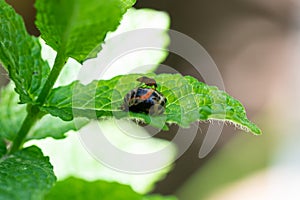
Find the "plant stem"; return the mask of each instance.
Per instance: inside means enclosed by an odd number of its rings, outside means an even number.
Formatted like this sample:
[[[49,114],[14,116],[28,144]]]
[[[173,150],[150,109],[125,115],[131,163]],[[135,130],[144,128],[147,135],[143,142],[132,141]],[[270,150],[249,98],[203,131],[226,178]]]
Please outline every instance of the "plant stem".
[[[34,105],[32,108],[28,109],[28,112],[26,117],[16,137],[13,142],[12,146],[9,153],[13,153],[18,150],[22,145],[26,136],[33,125],[34,125],[38,118],[39,114],[40,111],[38,107],[34,107]]]
[[[40,105],[43,105],[46,99],[54,85],[63,67],[66,62],[68,57],[63,54],[61,54],[58,52],[56,57],[54,65],[46,82],[36,102]]]
[[[39,107],[36,105],[34,105],[27,109],[27,115],[16,137],[13,142],[12,146],[9,153],[12,153],[20,149],[20,148],[23,144],[26,137],[31,128],[35,123],[38,119],[40,119],[42,115],[41,115]],[[62,54],[58,52],[55,61],[54,65],[47,79],[45,84],[42,89],[40,94],[37,99],[36,102],[40,106],[44,104],[60,73],[68,58],[65,54]]]

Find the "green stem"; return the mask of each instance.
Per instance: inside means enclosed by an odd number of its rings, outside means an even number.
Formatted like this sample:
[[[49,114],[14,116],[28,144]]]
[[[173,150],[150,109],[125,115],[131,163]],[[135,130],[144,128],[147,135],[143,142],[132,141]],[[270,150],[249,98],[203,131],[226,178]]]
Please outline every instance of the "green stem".
[[[20,148],[23,144],[26,137],[31,128],[35,123],[38,119],[40,119],[42,115],[41,116],[40,110],[38,106],[33,105],[26,111],[28,112],[26,117],[16,137],[13,142],[12,146],[10,150],[10,153],[12,153],[20,149]],[[38,105],[42,105],[44,104],[58,77],[60,73],[68,58],[65,54],[58,53],[56,57],[54,65],[48,77],[44,86],[43,87],[41,92],[36,101]]]
[[[37,100],[37,102],[39,105],[43,105],[46,99],[54,85],[60,73],[68,58],[68,57],[63,54],[60,54],[59,51],[56,57],[54,65],[46,82]]]
[[[22,145],[26,136],[31,128],[35,123],[39,117],[38,118],[39,114],[40,111],[38,107],[36,107],[34,106],[29,109],[26,117],[18,133],[16,138],[14,140],[12,146],[10,150],[10,153],[14,153],[15,151],[19,150],[19,149]]]

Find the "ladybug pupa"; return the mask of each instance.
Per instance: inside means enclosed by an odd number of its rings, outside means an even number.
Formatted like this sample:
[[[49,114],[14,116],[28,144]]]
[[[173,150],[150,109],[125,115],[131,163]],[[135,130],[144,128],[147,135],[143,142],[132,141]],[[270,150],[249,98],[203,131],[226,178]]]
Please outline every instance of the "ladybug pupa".
[[[124,102],[121,108],[122,108],[123,111],[129,111],[137,113],[143,113],[151,115],[159,115],[163,114],[167,100],[161,93],[156,90],[157,86],[157,84],[155,80],[144,76],[137,79],[137,81],[138,81],[145,85],[144,87],[141,86],[134,89],[130,91],[126,94],[124,98]]]

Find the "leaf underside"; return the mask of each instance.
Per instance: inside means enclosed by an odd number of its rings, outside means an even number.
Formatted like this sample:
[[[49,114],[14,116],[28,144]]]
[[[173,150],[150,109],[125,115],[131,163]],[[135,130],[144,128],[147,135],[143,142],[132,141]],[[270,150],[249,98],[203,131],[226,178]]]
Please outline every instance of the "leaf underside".
[[[48,100],[42,109],[55,116],[57,116],[66,121],[71,120],[75,117],[87,117],[91,119],[112,117],[121,118],[129,118],[143,121],[157,127],[165,127],[166,124],[174,123],[186,128],[193,122],[200,120],[219,120],[232,122],[242,129],[250,131],[256,134],[260,134],[261,130],[254,124],[247,119],[245,109],[239,101],[233,98],[223,91],[218,90],[217,87],[207,85],[190,76],[182,76],[178,74],[162,74],[158,75],[152,74],[148,74],[147,76],[156,80],[158,84],[157,90],[166,97],[167,102],[164,114],[156,117],[140,113],[125,112],[121,110],[124,96],[131,90],[139,86],[141,84],[135,80],[143,75],[138,74],[133,74],[129,75],[119,76],[109,80],[94,81],[85,86],[78,82],[74,82],[68,86],[64,86],[54,89],[50,95]]]

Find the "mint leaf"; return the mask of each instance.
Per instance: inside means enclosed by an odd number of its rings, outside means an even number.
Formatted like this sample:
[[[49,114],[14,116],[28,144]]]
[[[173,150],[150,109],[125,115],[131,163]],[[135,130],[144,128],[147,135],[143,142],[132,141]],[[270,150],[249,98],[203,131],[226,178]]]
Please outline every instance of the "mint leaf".
[[[165,127],[166,123],[175,123],[183,127],[187,127],[193,122],[199,120],[209,120],[213,119],[218,120],[229,121],[244,129],[248,130],[256,134],[260,134],[261,130],[254,124],[248,120],[244,108],[241,103],[222,91],[212,86],[208,86],[192,77],[188,76],[184,77],[178,74],[163,74],[159,75],[149,74],[148,76],[155,79],[158,84],[157,90],[163,94],[167,98],[167,102],[165,112],[163,116],[152,117],[148,115],[137,113],[129,113],[124,112],[120,109],[125,95],[131,90],[139,86],[139,82],[135,80],[143,75],[133,74],[131,75],[118,76],[109,80],[94,81],[87,85],[75,82],[67,86],[60,87],[53,90],[42,109],[48,112],[65,120],[72,120],[74,116],[81,116],[91,118],[102,118],[114,116],[118,118],[128,117],[144,121],[158,127]]]
[[[59,181],[46,197],[45,200],[69,199],[76,200],[80,200],[84,199],[89,200],[99,199],[104,200],[141,200],[142,196],[132,190],[129,186],[121,184],[115,182],[97,181],[90,182],[80,179],[71,177],[63,181]]]
[[[136,51],[122,56],[110,64],[109,70],[106,69],[105,74],[103,74],[103,79],[109,79],[115,76],[125,74],[132,73],[132,71],[138,69],[139,73],[148,73],[154,71],[162,61],[166,59],[168,52],[163,50],[169,45],[170,39],[168,35],[168,29],[170,25],[170,18],[167,13],[160,11],[148,9],[138,9],[130,8],[123,16],[119,26],[114,32],[109,32],[106,37],[104,43],[101,53],[98,54],[96,58],[90,60],[82,65],[73,59],[69,59],[62,70],[57,81],[56,80],[55,87],[69,84],[76,79],[81,68],[92,68],[96,66],[104,66],[107,55],[110,57],[114,57],[115,53],[121,51],[126,44],[118,42],[111,42],[115,36],[117,39],[120,34],[124,35],[125,32],[141,29],[154,28],[158,30],[150,35],[148,32],[147,37],[152,37],[153,44],[157,46],[156,50],[147,49]],[[42,56],[44,60],[48,61],[49,65],[53,66],[55,60],[56,52],[51,47],[46,44],[44,40],[40,38],[40,42],[42,47]],[[89,80],[93,80],[96,78],[89,76]],[[134,40],[134,37],[125,37],[129,39]],[[143,22],[147,21],[147,23]]]
[[[21,199],[41,199],[50,189],[54,185],[56,178],[53,172],[53,168],[49,161],[49,157],[44,157],[40,149],[34,146],[31,146],[13,154],[0,160],[0,199],[10,200]]]
[[[33,102],[39,94],[41,89],[44,84],[45,80],[49,73],[49,68],[48,63],[41,59],[41,48],[38,39],[28,34],[24,25],[22,18],[14,11],[12,7],[6,4],[4,0],[0,0],[0,62],[9,73],[10,78],[15,82],[16,90],[20,95],[20,101],[23,103]]]
[[[109,182],[100,180],[96,181],[90,182],[80,179],[74,177],[70,177],[63,181],[59,181],[46,196],[46,200],[68,199],[77,200],[83,200],[81,199],[90,200],[98,199],[105,200],[176,200],[176,197],[165,197],[157,195],[145,196],[144,198],[141,194],[137,193],[130,188],[130,186],[122,184],[115,182]],[[69,189],[72,188],[72,190]]]
[[[13,90],[14,86],[11,82],[10,84],[0,90],[0,138],[2,137],[6,139],[11,141],[15,138],[17,133],[19,130],[26,115],[26,105],[18,104],[19,99],[19,95]],[[76,127],[73,121],[68,122],[64,121],[59,118],[50,115],[46,115],[34,125],[28,134],[26,140],[35,139],[39,139],[48,137],[52,137],[58,139],[65,138],[65,133],[71,130],[77,130],[86,124],[89,121],[85,119],[76,119]]]
[[[101,48],[101,43],[103,42],[107,32],[115,30],[119,24],[122,16],[126,11],[130,7],[135,3],[135,0],[93,0],[89,1],[81,0],[66,0],[62,1],[58,0],[37,0],[35,5],[37,10],[37,17],[36,24],[40,31],[42,37],[46,42],[50,46],[57,51],[60,51],[67,56],[75,59],[80,63],[89,58],[95,57]]]

